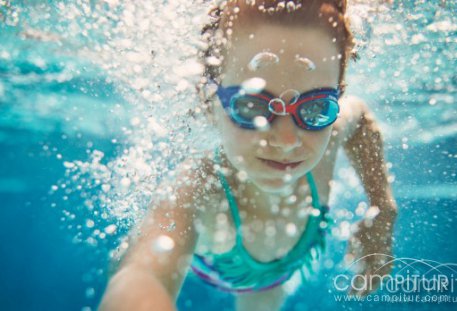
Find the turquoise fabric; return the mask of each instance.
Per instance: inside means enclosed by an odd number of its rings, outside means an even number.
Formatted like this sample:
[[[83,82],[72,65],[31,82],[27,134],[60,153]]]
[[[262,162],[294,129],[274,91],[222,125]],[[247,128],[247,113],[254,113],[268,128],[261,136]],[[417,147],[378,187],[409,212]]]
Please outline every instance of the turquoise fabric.
[[[320,205],[317,189],[311,171],[306,176],[311,189],[312,205],[319,213],[310,213],[306,228],[297,243],[284,257],[267,262],[258,261],[250,255],[243,245],[241,222],[236,201],[231,191],[228,183],[224,175],[219,170],[217,174],[225,192],[236,228],[236,245],[229,251],[222,254],[207,253],[202,256],[195,254],[192,265],[197,275],[213,285],[227,289],[243,289],[255,291],[277,284],[284,282],[290,278],[296,270],[300,269],[303,282],[307,279],[304,274],[303,269],[311,276],[313,261],[317,260],[325,247],[325,231],[329,228],[328,207]],[[218,147],[215,152],[215,162],[220,165],[220,156]]]

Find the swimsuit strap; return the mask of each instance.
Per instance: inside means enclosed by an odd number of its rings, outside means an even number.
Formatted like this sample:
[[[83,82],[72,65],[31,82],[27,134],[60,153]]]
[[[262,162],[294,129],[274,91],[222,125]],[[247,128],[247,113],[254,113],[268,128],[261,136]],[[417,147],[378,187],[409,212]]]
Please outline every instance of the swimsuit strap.
[[[316,185],[312,174],[311,171],[306,174],[308,183],[310,187],[312,200],[312,206],[317,209],[321,208],[320,207],[319,197],[318,194],[317,187]]]
[[[226,194],[235,224],[236,228],[237,235],[236,239],[238,244],[242,246],[241,218],[240,218],[236,201],[230,189],[230,187],[224,175],[222,174],[220,169],[217,169],[217,173]],[[311,171],[306,174],[308,183],[310,187],[312,199],[312,206],[317,209],[321,208],[320,207],[319,198],[316,185],[313,177]],[[215,158],[216,164],[221,165],[220,152],[220,147],[215,147]]]
[[[217,173],[229,203],[229,207],[230,207],[235,224],[237,233],[237,242],[241,242],[242,241],[241,236],[241,220],[239,215],[236,201],[230,189],[230,187],[224,175],[222,174],[220,169],[217,169]],[[219,147],[215,147],[215,160],[216,164],[221,165],[220,152]]]

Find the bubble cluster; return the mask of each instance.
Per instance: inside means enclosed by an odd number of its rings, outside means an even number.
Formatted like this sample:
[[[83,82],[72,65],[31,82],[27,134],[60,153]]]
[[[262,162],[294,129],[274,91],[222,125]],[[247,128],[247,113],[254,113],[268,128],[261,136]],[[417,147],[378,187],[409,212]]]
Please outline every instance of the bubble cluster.
[[[109,238],[122,235],[141,219],[150,204],[152,209],[163,199],[175,200],[176,167],[186,158],[202,156],[202,151],[218,144],[219,139],[206,123],[194,85],[200,81],[205,65],[220,66],[223,58],[211,55],[199,63],[197,53],[209,43],[200,37],[201,27],[211,19],[206,15],[209,1],[157,0],[138,2],[77,0],[36,3],[24,6],[7,1],[8,5],[0,5],[1,36],[5,39],[0,48],[0,62],[8,70],[0,82],[0,103],[13,103],[1,125],[13,125],[45,133],[61,131],[61,140],[81,143],[82,155],[72,156],[47,143],[42,143],[42,152],[58,160],[66,173],[63,179],[55,182],[49,189],[52,198],[51,207],[65,206],[62,210],[63,227],[76,232],[72,241],[98,247]],[[386,2],[375,6],[370,1],[350,1],[348,13],[356,39],[356,50],[361,56],[360,62],[349,68],[348,90],[365,98],[382,121],[383,132],[388,139],[397,139],[400,148],[405,152],[414,148],[417,143],[428,143],[457,134],[457,116],[455,106],[457,83],[454,64],[457,53],[455,4],[450,1],[441,6],[431,1],[415,1],[396,4],[393,10]],[[341,223],[331,230],[335,238],[346,239],[354,230],[350,223],[356,217],[376,218],[377,211],[361,202],[353,214],[347,206],[341,206],[335,216]],[[332,185],[333,195],[340,200],[361,196],[363,188],[353,171],[343,168],[337,170],[337,180]],[[254,56],[247,66],[253,72],[281,64],[278,55],[264,51]],[[285,10],[292,12],[301,6],[293,1],[280,1],[273,7],[251,0],[250,4],[267,14]],[[169,253],[175,246],[173,239],[165,234],[151,244],[151,252]],[[254,78],[242,83],[245,92],[258,92],[266,87],[266,80]],[[315,61],[298,54],[295,61],[304,71],[316,70]],[[257,130],[269,130],[269,124],[263,116],[254,120]],[[172,217],[163,226],[164,232],[169,234],[177,229]],[[286,233],[292,237],[298,231],[293,223],[287,223]],[[290,104],[296,101],[293,93],[279,97]],[[270,208],[272,213],[279,216],[282,208],[274,204]],[[342,55],[326,55],[325,61],[337,61]],[[49,93],[28,94],[38,86]],[[214,40],[224,43],[223,34],[216,33]],[[123,241],[118,248],[124,251],[131,245]],[[95,294],[92,287],[87,287],[86,296],[91,297]],[[237,179],[246,180],[247,172],[239,172]],[[205,90],[210,96],[215,94],[214,85]],[[266,140],[258,142],[261,148],[268,149]],[[272,226],[266,230],[272,236],[277,233]],[[298,218],[306,217],[307,213],[301,209]],[[283,181],[289,182],[293,176],[286,174]],[[389,182],[395,182],[395,175],[389,175]],[[336,21],[328,20],[330,26],[337,26]],[[296,203],[292,195],[287,202]],[[75,93],[72,103],[67,100]],[[237,20],[232,18],[230,28]],[[219,239],[227,238],[221,233]]]

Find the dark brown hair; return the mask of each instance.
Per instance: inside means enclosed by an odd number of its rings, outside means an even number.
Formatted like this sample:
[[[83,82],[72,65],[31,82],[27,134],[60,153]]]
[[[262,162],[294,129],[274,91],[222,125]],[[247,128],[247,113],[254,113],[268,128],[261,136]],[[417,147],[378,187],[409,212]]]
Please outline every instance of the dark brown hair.
[[[202,30],[203,40],[207,43],[206,48],[201,51],[199,56],[205,68],[201,82],[197,87],[205,110],[211,109],[210,101],[215,91],[207,90],[206,86],[209,79],[219,82],[222,71],[222,63],[225,46],[228,40],[226,30],[231,28],[233,23],[241,23],[246,20],[251,22],[255,20],[270,23],[275,23],[292,27],[308,27],[312,26],[326,28],[335,39],[340,51],[340,66],[338,83],[340,90],[344,92],[345,85],[344,78],[349,58],[356,59],[356,55],[353,51],[354,43],[353,36],[350,30],[348,20],[345,16],[346,10],[346,0],[296,0],[292,1],[276,0],[228,0],[209,11],[210,21]],[[250,17],[247,19],[243,18],[243,14]]]

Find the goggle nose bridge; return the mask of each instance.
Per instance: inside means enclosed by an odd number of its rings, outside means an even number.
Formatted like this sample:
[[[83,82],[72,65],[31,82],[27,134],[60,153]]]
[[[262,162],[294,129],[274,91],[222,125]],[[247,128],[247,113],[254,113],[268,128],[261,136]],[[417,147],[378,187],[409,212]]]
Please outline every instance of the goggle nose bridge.
[[[288,89],[280,94],[280,96],[273,99],[269,101],[268,107],[269,111],[274,114],[280,116],[284,116],[289,115],[293,108],[290,106],[292,106],[297,103],[297,102],[299,98],[300,94],[297,90],[293,89]],[[293,95],[290,100],[288,105],[287,106],[283,98],[288,94]]]
[[[289,114],[285,103],[282,99],[278,98],[273,98],[268,104],[268,110],[272,113],[279,116],[285,116]]]
[[[294,111],[296,102],[295,100],[294,103],[290,103],[288,106],[281,98],[273,98],[268,104],[268,110],[275,115],[282,116],[290,115],[290,113]]]

